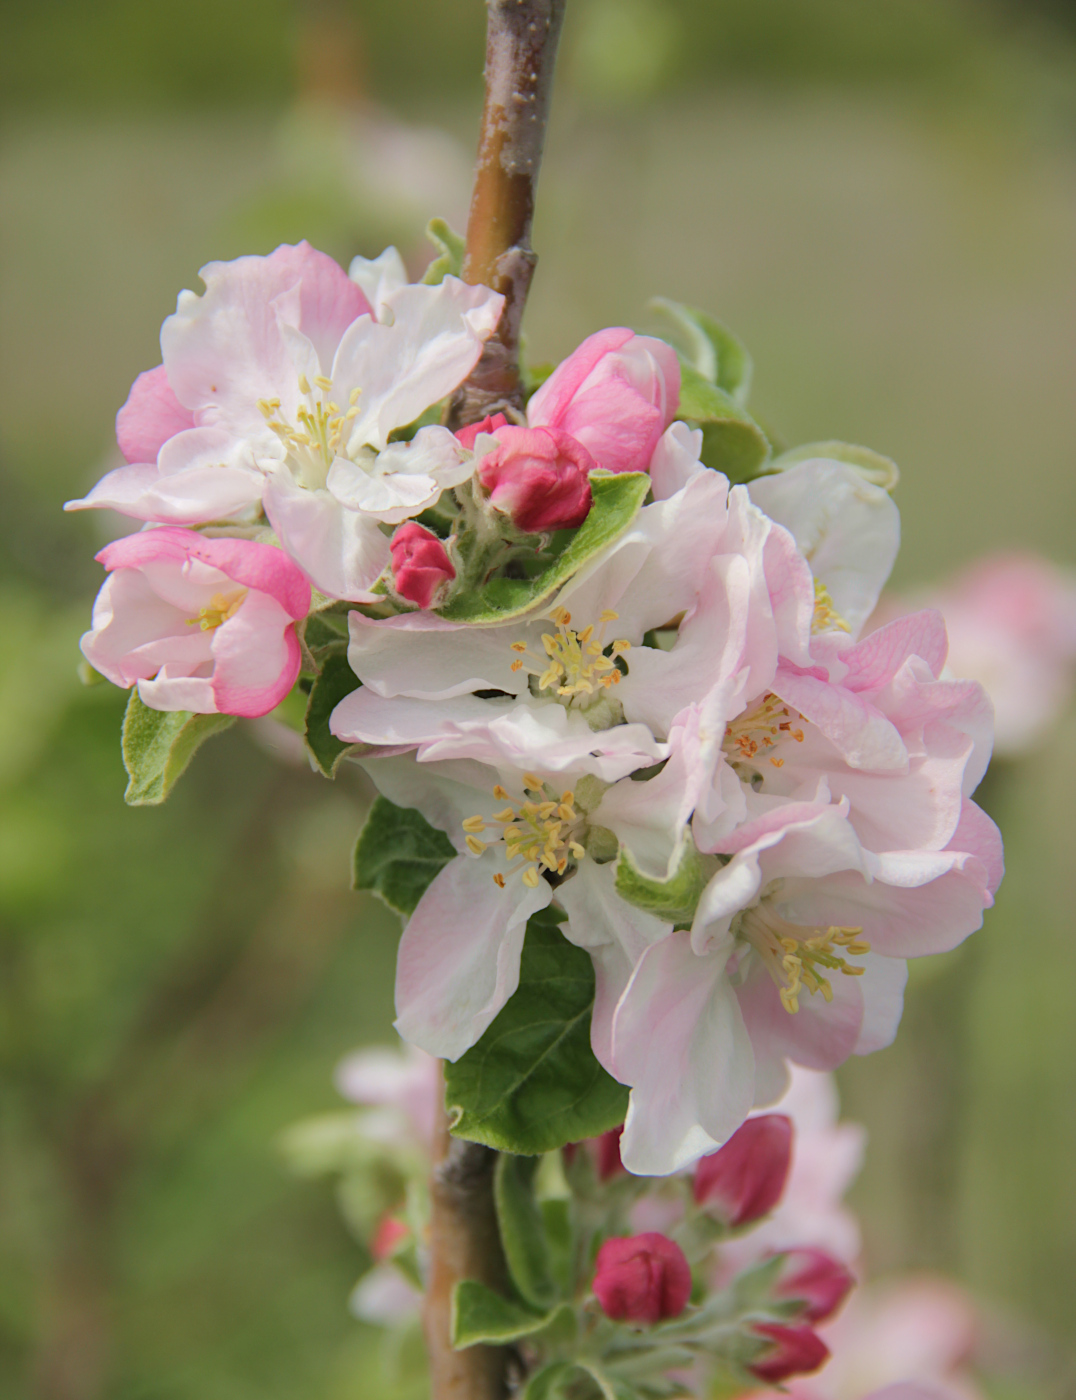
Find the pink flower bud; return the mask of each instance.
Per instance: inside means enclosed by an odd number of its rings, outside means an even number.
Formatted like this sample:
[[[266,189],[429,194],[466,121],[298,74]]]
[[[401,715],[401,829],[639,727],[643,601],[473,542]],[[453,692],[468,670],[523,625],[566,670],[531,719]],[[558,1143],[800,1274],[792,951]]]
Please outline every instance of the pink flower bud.
[[[597,465],[584,446],[564,431],[546,428],[530,429],[508,425],[497,430],[498,447],[481,459],[476,472],[495,509],[509,515],[517,528],[526,533],[543,533],[580,526],[591,508],[589,473]]]
[[[457,440],[467,449],[473,450],[475,441],[479,434],[494,434],[498,428],[507,425],[508,421],[504,413],[488,416],[480,422],[462,427],[456,431]]]
[[[804,1247],[787,1251],[774,1290],[776,1297],[801,1301],[804,1305],[803,1319],[812,1323],[824,1321],[837,1310],[855,1283],[854,1277],[844,1265],[820,1248]]]
[[[604,1182],[625,1171],[620,1154],[620,1141],[624,1126],[620,1126],[597,1137],[584,1140],[580,1142],[566,1144],[563,1150],[566,1163],[570,1163],[581,1146],[586,1149],[592,1160],[599,1180]]]
[[[667,1237],[658,1233],[645,1233],[630,1237],[620,1237],[607,1240],[598,1251],[593,1289],[604,1312],[613,1319],[652,1324],[660,1320],[678,1316],[687,1304],[692,1286],[690,1268],[680,1247]]]
[[[751,1364],[748,1369],[761,1380],[770,1383],[778,1383],[790,1377],[815,1371],[830,1357],[829,1349],[811,1327],[804,1325],[787,1326],[782,1324],[754,1323],[752,1331],[774,1344],[759,1360]]]
[[[786,1115],[768,1114],[748,1119],[718,1151],[702,1158],[697,1165],[694,1180],[694,1195],[697,1203],[704,1205],[731,1226],[749,1223],[769,1213],[781,1198],[791,1162],[792,1122]]]
[[[440,539],[430,531],[413,521],[404,524],[395,532],[390,543],[394,587],[399,595],[423,608],[431,608],[443,592],[447,584],[456,578],[456,572]]]
[[[406,1223],[393,1216],[386,1216],[381,1222],[370,1245],[371,1254],[378,1262],[383,1261],[392,1255],[403,1242],[410,1237],[410,1231]]]

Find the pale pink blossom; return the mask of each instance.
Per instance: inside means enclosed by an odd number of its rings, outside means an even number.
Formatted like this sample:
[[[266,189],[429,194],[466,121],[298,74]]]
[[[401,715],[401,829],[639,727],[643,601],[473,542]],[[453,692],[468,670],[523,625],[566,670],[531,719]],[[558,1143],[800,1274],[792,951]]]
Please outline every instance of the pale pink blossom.
[[[599,468],[612,472],[647,471],[658,441],[675,416],[680,392],[680,369],[675,352],[664,341],[637,335],[626,328],[608,328],[589,337],[561,364],[529,400],[527,414],[530,428],[554,428],[571,435],[587,450]]]
[[[415,522],[407,522],[394,532],[390,545],[393,586],[401,597],[421,608],[430,608],[442,596],[446,588],[456,578],[456,571],[441,540],[429,530]]]
[[[981,683],[994,706],[995,750],[1000,756],[1018,755],[1041,743],[1058,717],[1071,701],[1076,673],[1076,577],[1034,555],[1014,553],[987,557],[965,569],[941,586],[909,597],[885,597],[871,622],[878,625],[916,606],[935,606],[944,614],[949,643],[944,674]]]
[[[261,716],[273,709],[290,690],[300,672],[301,652],[294,625],[310,608],[310,587],[301,570],[279,549],[266,543],[227,537],[212,538],[186,529],[162,528],[141,532],[113,542],[96,556],[110,573],[93,607],[92,629],[81,638],[82,651],[93,667],[121,687],[137,684],[142,701],[154,709]]]
[[[340,1061],[335,1070],[334,1083],[339,1093],[353,1103],[378,1112],[373,1134],[382,1140],[391,1140],[402,1146],[416,1145],[432,1153],[443,1094],[443,1084],[438,1062],[416,1046],[404,1044],[397,1050],[379,1046],[353,1052]],[[368,1126],[371,1118],[367,1115],[363,1123]]]
[[[128,465],[115,469],[70,508],[109,507],[143,520],[190,525],[265,512],[284,546],[323,592],[339,598],[364,598],[388,561],[388,543],[378,526],[411,518],[473,472],[473,458],[445,427],[424,427],[408,442],[390,442],[390,434],[452,391],[474,366],[504,304],[501,295],[448,276],[440,286],[410,285],[394,249],[373,263],[358,258],[349,277],[331,259],[303,244],[278,248],[272,255],[204,266],[205,295],[183,292],[161,331],[163,366],[138,379],[116,425]]]

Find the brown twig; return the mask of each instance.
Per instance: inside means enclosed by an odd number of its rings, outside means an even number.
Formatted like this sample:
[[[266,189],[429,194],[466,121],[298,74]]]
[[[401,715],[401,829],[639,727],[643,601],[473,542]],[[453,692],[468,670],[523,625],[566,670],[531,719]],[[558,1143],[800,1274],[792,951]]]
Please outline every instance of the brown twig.
[[[485,76],[486,92],[472,200],[469,215],[463,275],[465,282],[488,285],[506,296],[506,305],[495,335],[491,337],[476,368],[454,396],[447,417],[452,428],[479,421],[491,412],[506,411],[512,418],[521,415],[523,397],[518,358],[520,327],[524,306],[537,259],[530,243],[536,188],[548,115],[556,50],[566,0],[487,0],[488,22]]]

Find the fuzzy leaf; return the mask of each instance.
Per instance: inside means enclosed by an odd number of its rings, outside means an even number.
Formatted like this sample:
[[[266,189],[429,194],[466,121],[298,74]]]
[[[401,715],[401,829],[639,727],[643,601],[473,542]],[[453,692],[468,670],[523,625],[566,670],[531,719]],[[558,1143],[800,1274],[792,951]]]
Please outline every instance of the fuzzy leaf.
[[[728,328],[707,313],[665,298],[655,298],[648,304],[675,327],[685,351],[684,357],[692,369],[730,395],[740,404],[746,404],[753,375],[753,360],[745,346]]]
[[[504,1151],[529,1155],[550,1151],[567,1143],[599,1134],[624,1122],[629,1092],[601,1068],[590,1047],[590,1022],[595,990],[594,970],[587,952],[567,942],[556,926],[563,916],[549,909],[530,919],[523,950],[519,988],[478,1041],[456,1063],[445,1065],[446,1103],[453,1134]]]
[[[770,445],[761,428],[740,404],[727,392],[704,378],[685,363],[682,367],[681,393],[677,416],[700,426],[703,431],[702,459],[706,465],[725,473],[733,483],[748,481],[754,477],[770,455]]]
[[[329,728],[331,714],[340,701],[361,684],[348,664],[345,645],[341,643],[321,654],[321,671],[314,680],[307,705],[305,738],[309,750],[323,776],[334,778],[340,762],[352,746],[336,737]]]
[[[547,1313],[538,1313],[506,1299],[478,1281],[466,1279],[456,1285],[452,1300],[451,1339],[454,1349],[462,1349],[479,1343],[496,1344],[509,1343],[542,1330],[554,1321],[563,1306]]]
[[[783,471],[801,462],[818,458],[830,459],[850,465],[859,471],[869,482],[892,493],[900,481],[899,467],[891,459],[866,447],[832,440],[803,444],[784,452],[770,461],[766,467],[766,474]]]
[[[122,731],[122,757],[129,779],[124,798],[128,805],[159,805],[164,801],[202,743],[211,736],[231,726],[237,717],[225,714],[197,714],[181,711],[159,711],[146,706],[140,697],[137,688],[133,688],[125,713]]]
[[[564,1385],[575,1376],[580,1374],[579,1369],[573,1362],[557,1361],[547,1365],[531,1375],[521,1396],[521,1400],[559,1400],[564,1394]]]
[[[635,517],[649,488],[649,477],[642,473],[611,474],[595,471],[591,476],[593,505],[586,519],[576,532],[559,532],[553,538],[550,550],[551,556],[531,578],[495,577],[483,586],[460,594],[450,600],[440,613],[451,621],[489,624],[506,621],[535,608],[550,597],[587,562],[626,531]]]
[[[622,846],[617,860],[616,875],[616,891],[628,902],[674,924],[691,923],[706,880],[702,861],[689,832],[684,830],[675,870],[666,880],[659,880],[644,874],[638,867],[630,850]]]
[[[534,1177],[539,1159],[504,1153],[497,1160],[494,1183],[494,1198],[501,1240],[512,1281],[524,1302],[536,1308],[547,1308],[553,1303],[556,1293],[542,1212],[534,1195]]]
[[[416,809],[401,809],[379,795],[372,805],[355,847],[353,862],[353,889],[372,891],[403,917],[409,917],[430,884],[443,867],[457,855],[446,834],[428,823]]]
[[[426,236],[438,251],[426,270],[421,282],[428,285],[441,283],[446,275],[452,275],[458,278],[462,276],[462,267],[465,250],[465,239],[453,230],[443,218],[435,217],[428,222]]]

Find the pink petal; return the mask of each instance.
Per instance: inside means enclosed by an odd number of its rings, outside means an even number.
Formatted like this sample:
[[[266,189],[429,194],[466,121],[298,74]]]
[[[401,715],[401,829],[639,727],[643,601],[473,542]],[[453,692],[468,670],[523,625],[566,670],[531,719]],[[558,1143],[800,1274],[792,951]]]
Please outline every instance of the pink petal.
[[[116,416],[116,432],[118,445],[127,463],[155,463],[161,446],[176,433],[195,426],[193,413],[181,404],[168,383],[166,368],[162,365],[138,375],[125,403]]]

